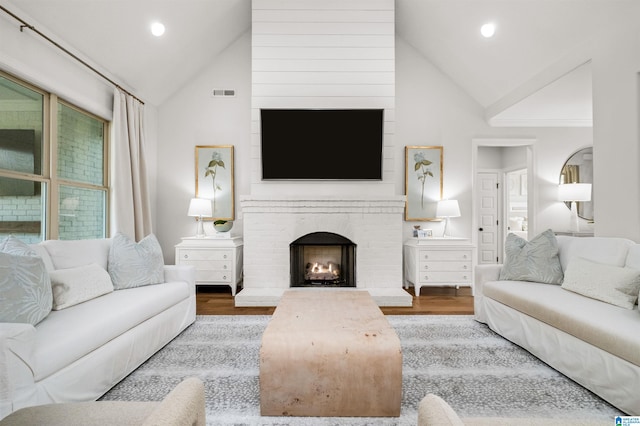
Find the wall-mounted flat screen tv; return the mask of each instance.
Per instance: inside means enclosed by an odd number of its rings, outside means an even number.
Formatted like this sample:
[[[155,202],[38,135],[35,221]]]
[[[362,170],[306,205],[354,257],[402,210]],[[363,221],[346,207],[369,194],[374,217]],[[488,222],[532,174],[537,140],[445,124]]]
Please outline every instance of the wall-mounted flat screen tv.
[[[382,180],[383,136],[383,109],[261,109],[261,138],[262,180]]]

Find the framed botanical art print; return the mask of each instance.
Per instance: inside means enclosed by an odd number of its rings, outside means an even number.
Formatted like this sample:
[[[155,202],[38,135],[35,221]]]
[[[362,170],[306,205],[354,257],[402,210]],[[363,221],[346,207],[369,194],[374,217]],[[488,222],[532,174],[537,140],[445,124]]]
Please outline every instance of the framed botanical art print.
[[[443,146],[405,146],[405,193],[406,197],[405,216],[405,221],[425,221],[436,220],[436,204],[442,197],[443,181],[442,177],[443,163]]]
[[[195,170],[196,174],[195,187],[195,196],[198,198],[212,199],[212,209],[213,217],[208,220],[234,220],[235,216],[234,193],[234,145],[222,145],[218,146],[195,146]]]

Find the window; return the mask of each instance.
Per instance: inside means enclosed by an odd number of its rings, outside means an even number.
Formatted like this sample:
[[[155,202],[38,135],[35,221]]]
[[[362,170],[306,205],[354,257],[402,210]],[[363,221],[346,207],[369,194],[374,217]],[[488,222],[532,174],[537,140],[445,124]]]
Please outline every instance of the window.
[[[56,94],[50,94],[0,72],[0,238],[12,234],[30,244],[45,239],[74,239],[101,238],[106,236],[108,194],[107,177],[107,122],[57,98]]]
[[[76,239],[99,238],[105,237],[107,188],[105,184],[105,132],[106,124],[101,120],[59,101],[57,107],[57,177],[58,221],[58,239]]]

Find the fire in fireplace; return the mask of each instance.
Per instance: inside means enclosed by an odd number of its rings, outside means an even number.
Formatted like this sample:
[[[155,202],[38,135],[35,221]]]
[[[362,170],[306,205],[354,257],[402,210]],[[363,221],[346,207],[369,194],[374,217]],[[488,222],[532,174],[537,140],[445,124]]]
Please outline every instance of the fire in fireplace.
[[[345,287],[355,287],[355,253],[356,245],[348,239],[338,234],[326,232],[314,232],[301,237],[290,244],[291,282],[291,287],[320,286]]]

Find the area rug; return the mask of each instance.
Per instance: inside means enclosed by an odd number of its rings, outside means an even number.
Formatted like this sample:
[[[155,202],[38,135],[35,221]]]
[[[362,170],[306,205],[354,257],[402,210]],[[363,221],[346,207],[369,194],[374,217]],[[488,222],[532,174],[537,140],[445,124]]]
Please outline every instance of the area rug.
[[[444,397],[461,416],[551,417],[573,419],[577,418],[611,420],[621,412],[590,392],[549,367],[521,348],[504,339],[469,316],[386,316],[400,338],[403,354],[403,392],[400,418],[320,418],[298,417],[261,417],[259,411],[259,353],[261,336],[271,316],[197,316],[197,321],[100,399],[109,400],[159,401],[183,379],[195,375],[205,381],[207,425],[416,425],[418,402],[429,392]]]

